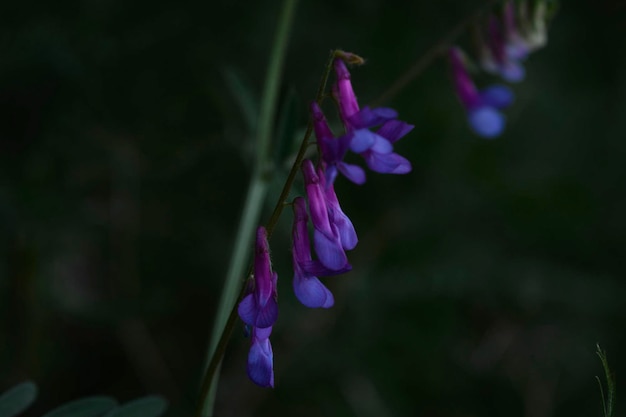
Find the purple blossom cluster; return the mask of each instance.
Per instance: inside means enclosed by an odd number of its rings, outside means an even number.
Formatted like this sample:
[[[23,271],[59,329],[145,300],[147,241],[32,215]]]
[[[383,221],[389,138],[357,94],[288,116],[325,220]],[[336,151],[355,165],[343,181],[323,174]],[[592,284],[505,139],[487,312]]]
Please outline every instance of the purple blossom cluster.
[[[508,0],[500,13],[489,16],[486,26],[479,31],[478,42],[478,52],[480,67],[487,73],[498,76],[506,82],[515,83],[521,82],[525,76],[525,69],[523,63],[530,53],[546,44],[546,4],[541,1],[518,1]],[[500,136],[507,121],[501,111],[511,105],[514,100],[514,94],[510,88],[501,84],[495,84],[481,90],[477,89],[469,71],[469,60],[460,48],[452,47],[449,52],[449,58],[455,90],[460,102],[466,110],[469,126],[478,135],[484,138],[490,139]]]
[[[334,135],[318,103],[311,103],[310,110],[319,151],[319,159],[317,164],[307,159],[302,161],[301,169],[305,187],[305,197],[296,197],[293,202],[292,252],[293,262],[293,289],[296,297],[304,306],[312,308],[331,308],[334,304],[334,296],[319,278],[341,274],[352,270],[346,252],[355,248],[359,240],[352,222],[342,209],[334,188],[336,178],[339,172],[353,183],[362,184],[366,181],[365,171],[361,166],[344,161],[349,152],[360,155],[369,169],[378,173],[397,174],[408,174],[412,168],[409,161],[394,151],[394,144],[412,130],[413,126],[397,119],[398,113],[390,108],[360,108],[354,92],[346,64],[361,60],[356,55],[338,51],[333,63],[336,79],[331,91],[338,107],[344,130],[342,135]],[[258,385],[264,387],[274,387],[273,354],[269,338],[278,316],[277,293],[277,274],[272,271],[266,229],[259,226],[256,238],[254,268],[254,286],[238,305],[239,318],[251,329],[251,346],[248,357],[247,370],[249,378]]]

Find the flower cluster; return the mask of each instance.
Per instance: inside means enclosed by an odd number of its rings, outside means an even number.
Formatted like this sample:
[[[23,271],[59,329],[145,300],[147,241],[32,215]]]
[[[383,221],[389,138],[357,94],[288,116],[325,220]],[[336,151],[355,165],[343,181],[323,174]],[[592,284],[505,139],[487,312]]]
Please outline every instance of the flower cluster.
[[[508,0],[500,14],[489,16],[486,27],[479,31],[478,44],[480,66],[487,73],[498,76],[507,82],[516,83],[524,80],[525,72],[523,62],[531,52],[546,44],[546,4],[542,1],[518,1]],[[479,136],[490,139],[499,136],[504,129],[506,120],[501,111],[512,104],[514,97],[512,90],[504,85],[496,84],[481,90],[477,89],[469,73],[468,57],[457,47],[452,47],[449,52],[449,58],[455,90],[459,100],[466,110],[470,127]]]
[[[356,231],[349,217],[343,212],[334,188],[334,183],[339,172],[355,184],[362,184],[367,180],[364,168],[344,161],[349,151],[361,156],[370,170],[380,173],[405,174],[412,170],[410,161],[393,151],[395,143],[412,130],[413,126],[397,119],[397,112],[390,108],[360,108],[353,89],[346,63],[361,62],[361,58],[351,53],[337,52],[333,64],[336,80],[332,90],[345,131],[342,135],[334,135],[318,103],[311,103],[310,110],[319,151],[319,160],[317,164],[309,160],[302,161],[301,167],[306,196],[295,198],[292,205],[294,214],[292,227],[293,289],[296,297],[304,306],[312,308],[331,308],[334,303],[333,294],[319,279],[344,273],[352,270],[346,252],[355,248],[358,242]],[[257,232],[254,268],[254,287],[239,304],[238,313],[243,322],[251,328],[251,346],[248,358],[248,375],[253,382],[264,387],[274,387],[273,355],[269,337],[278,315],[276,293],[277,275],[271,268],[266,229],[260,226]]]

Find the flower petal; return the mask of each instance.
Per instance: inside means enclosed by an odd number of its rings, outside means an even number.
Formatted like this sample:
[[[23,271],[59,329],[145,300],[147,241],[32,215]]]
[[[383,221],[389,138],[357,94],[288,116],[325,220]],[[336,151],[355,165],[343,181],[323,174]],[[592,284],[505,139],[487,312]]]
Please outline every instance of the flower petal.
[[[256,319],[258,310],[254,294],[251,293],[244,297],[239,304],[238,309],[238,313],[243,322],[249,325],[254,326]]]
[[[352,132],[350,144],[350,148],[353,152],[358,153],[363,152],[373,146],[376,140],[376,135],[368,129],[359,129]]]
[[[518,62],[514,60],[508,60],[501,65],[500,72],[501,76],[507,81],[513,83],[522,81],[525,77],[525,68]]]
[[[342,174],[352,182],[359,185],[366,183],[366,178],[365,171],[361,167],[343,162],[338,164],[337,163],[337,167]]]
[[[404,174],[409,173],[412,169],[411,163],[407,159],[396,153],[385,154],[381,154],[369,151],[363,154],[363,155],[368,166],[372,171],[389,174]]]
[[[299,265],[303,272],[309,275],[320,277],[331,276],[339,275],[351,271],[353,267],[348,263],[342,268],[337,270],[333,270],[329,269],[322,264],[319,260],[314,260],[306,262]]]
[[[393,145],[387,140],[383,137],[377,134],[375,134],[375,140],[374,145],[370,148],[372,152],[381,153],[385,154],[393,152]]]
[[[256,384],[262,387],[274,387],[273,358],[273,353],[269,338],[254,340],[248,355],[247,368],[247,373],[250,379]],[[255,338],[254,332],[252,337]]]
[[[368,128],[380,125],[389,120],[397,118],[398,114],[397,111],[391,108],[378,108],[372,109],[366,106],[359,111],[348,117],[349,124],[355,129]]]
[[[507,107],[513,103],[514,99],[514,95],[512,91],[509,87],[502,85],[493,85],[488,87],[480,92],[481,102],[482,100],[483,105],[498,108],[498,109]]]
[[[344,267],[347,263],[347,258],[339,238],[338,234],[334,234],[329,237],[315,228],[313,238],[315,251],[321,263],[326,267],[332,270],[338,270]]]
[[[386,122],[378,129],[377,134],[383,137],[388,140],[392,144],[410,132],[414,127],[414,126],[399,120],[390,120]]]
[[[264,306],[259,306],[256,301],[253,294],[249,294],[241,301],[238,307],[238,313],[243,322],[252,326],[260,328],[266,328],[272,326],[276,321],[278,317],[278,307],[275,297],[270,298]]]
[[[334,298],[332,294],[320,281],[317,277],[313,276],[307,277],[296,274],[293,281],[293,287],[295,295],[300,302],[307,307],[314,308],[330,308],[334,303]]]
[[[506,122],[504,116],[492,107],[484,106],[471,110],[468,114],[468,120],[471,127],[479,136],[489,139],[495,138],[501,134],[504,128]]]

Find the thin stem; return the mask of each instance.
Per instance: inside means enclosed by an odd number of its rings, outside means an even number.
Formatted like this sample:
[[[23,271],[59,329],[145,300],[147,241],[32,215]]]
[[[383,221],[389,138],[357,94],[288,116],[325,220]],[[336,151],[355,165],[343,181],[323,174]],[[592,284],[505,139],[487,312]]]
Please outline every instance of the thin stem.
[[[389,101],[394,97],[405,87],[422,73],[440,55],[445,54],[455,40],[468,26],[481,17],[487,8],[492,6],[502,0],[489,0],[474,12],[459,23],[445,35],[432,47],[423,55],[421,55],[407,71],[402,75],[385,91],[376,99],[372,102],[372,106],[378,106]]]
[[[217,343],[209,362],[202,383],[200,393],[201,402],[198,411],[197,416],[202,416],[204,400],[209,394],[215,386],[217,371],[220,365],[230,338],[237,322],[237,306],[239,301],[245,293],[245,282],[252,274],[252,266],[250,266],[246,275],[243,283],[240,288],[239,294],[233,303],[225,325]],[[272,214],[267,224],[266,229],[269,236],[273,230],[281,214],[302,161],[306,152],[312,131],[312,122],[310,121],[304,136],[296,158],[287,178]],[[327,64],[317,92],[316,101],[321,104],[334,57],[336,56],[336,51],[332,51]]]
[[[313,130],[313,124],[310,119],[297,155],[282,190],[277,203],[267,223],[266,227],[268,238],[270,237],[283,210],[290,191],[303,159],[309,144],[309,140]],[[332,68],[332,64],[338,50],[333,50],[331,52],[316,95],[316,102],[320,105],[324,97],[324,93],[330,72]]]
[[[238,298],[237,294],[241,279],[250,251],[250,245],[256,226],[259,222],[260,214],[270,181],[266,171],[270,164],[269,160],[272,131],[275,115],[278,92],[290,29],[298,0],[285,0],[279,20],[279,24],[269,62],[260,111],[256,145],[256,161],[243,210],[228,271],[217,312],[210,343],[206,356],[206,370],[201,392],[201,401],[197,416],[210,417],[213,412],[219,368],[223,354],[216,354],[226,327],[233,321],[231,308]],[[215,357],[220,357],[214,365]]]

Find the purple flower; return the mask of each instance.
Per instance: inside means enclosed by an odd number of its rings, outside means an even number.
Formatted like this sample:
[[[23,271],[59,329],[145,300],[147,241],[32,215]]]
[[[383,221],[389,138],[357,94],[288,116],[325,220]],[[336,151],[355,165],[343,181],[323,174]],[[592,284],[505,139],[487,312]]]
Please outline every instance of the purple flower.
[[[343,160],[350,145],[351,135],[346,135],[335,138],[327,123],[325,116],[319,106],[316,102],[311,102],[310,109],[313,119],[313,125],[322,159],[326,163],[325,179],[327,184],[333,184],[338,171],[340,172],[351,181],[357,184],[363,184],[365,181],[365,172],[358,166],[346,163]]]
[[[478,91],[469,75],[465,66],[463,53],[457,48],[451,48],[449,54],[455,87],[458,98],[466,109],[470,126],[475,133],[485,138],[495,138],[501,134],[505,125],[505,117],[498,110],[509,106],[512,102],[514,98],[512,91],[507,86],[496,85],[489,87],[482,91]]]
[[[305,199],[301,197],[297,197],[293,202],[294,218],[292,233],[293,241],[293,251],[292,249],[294,273],[293,286],[294,292],[298,300],[304,305],[311,308],[330,308],[334,303],[334,299],[332,294],[320,281],[316,275],[321,275],[328,271],[320,263],[312,260],[307,226],[308,218]],[[314,273],[316,269],[318,274]]]
[[[379,108],[371,109],[367,106],[360,110],[351,82],[351,77],[343,59],[335,58],[334,64],[337,80],[333,87],[333,94],[338,103],[340,115],[346,129],[347,133],[351,135],[349,146],[352,151],[356,153],[364,152],[364,151],[375,145],[377,134],[368,129],[378,126],[390,120],[397,118],[397,112],[390,108]]]
[[[261,226],[257,230],[256,238],[254,268],[254,288],[253,292],[244,297],[238,307],[238,313],[243,322],[256,328],[263,329],[267,328],[273,325],[277,319],[278,313],[276,283],[277,285],[277,274],[271,271],[271,266],[269,252],[269,245],[267,239],[267,234],[265,228]]]
[[[252,341],[248,356],[247,367],[247,373],[250,379],[256,384],[262,387],[274,387],[273,358],[273,353],[269,338],[272,331],[272,326],[265,328],[261,328],[253,327],[251,337]]]
[[[312,162],[309,160],[304,160],[302,164],[302,169],[312,222],[314,229],[313,239],[315,251],[322,265],[331,270],[336,271],[343,269],[348,263],[346,255],[343,248],[340,235],[336,225],[330,221],[328,211],[327,202],[322,182],[317,174]]]
[[[524,60],[528,55],[530,51],[530,46],[526,40],[522,36],[519,31],[516,23],[515,4],[513,1],[508,1],[504,7],[502,20],[504,27],[506,47],[505,47],[507,56],[514,60]]]
[[[519,45],[515,45],[508,43],[508,37],[502,24],[495,16],[491,16],[488,25],[488,34],[487,47],[483,49],[482,64],[483,68],[488,72],[499,75],[505,80],[509,82],[519,82],[523,80],[525,76],[525,70],[520,61],[526,55],[519,49]],[[513,24],[515,20],[511,21],[506,20],[505,24]]]

